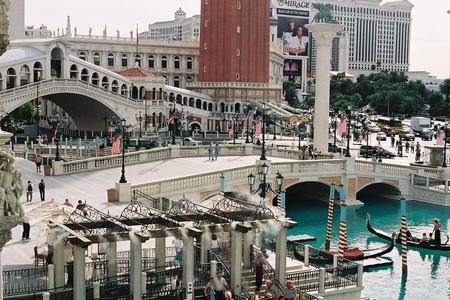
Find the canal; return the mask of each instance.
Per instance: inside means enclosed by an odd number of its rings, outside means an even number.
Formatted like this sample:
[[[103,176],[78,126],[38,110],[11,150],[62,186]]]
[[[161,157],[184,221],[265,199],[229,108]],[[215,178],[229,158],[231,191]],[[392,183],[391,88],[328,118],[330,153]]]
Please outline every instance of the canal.
[[[379,268],[364,273],[364,296],[379,300],[425,299],[440,300],[450,299],[450,252],[436,251],[421,249],[409,249],[408,256],[408,275],[406,279],[402,275],[400,247],[398,244],[392,252],[386,255],[394,261],[393,266]],[[372,195],[363,197],[364,206],[347,208],[348,247],[373,248],[379,247],[388,242],[368,233],[366,226],[366,214],[371,213],[371,222],[374,227],[390,233],[399,230],[400,218],[400,201],[387,199]],[[309,199],[303,195],[297,197],[291,194],[287,201],[287,216],[298,222],[297,226],[289,231],[289,235],[300,234],[307,234],[317,237],[317,241],[308,243],[313,246],[323,248],[324,244],[327,213],[327,203],[316,199]],[[408,200],[406,205],[409,229],[414,236],[421,237],[423,233],[432,232],[433,218],[439,218],[441,222],[442,240],[446,241],[445,231],[450,232],[450,207],[445,207]],[[335,206],[333,221],[333,238],[332,248],[337,249],[339,225],[340,208]]]

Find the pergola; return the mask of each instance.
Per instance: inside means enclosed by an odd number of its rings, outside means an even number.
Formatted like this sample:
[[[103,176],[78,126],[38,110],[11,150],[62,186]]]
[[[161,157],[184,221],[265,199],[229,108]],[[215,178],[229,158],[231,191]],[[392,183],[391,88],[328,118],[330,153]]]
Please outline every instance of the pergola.
[[[200,241],[200,263],[206,263],[209,246],[209,234],[216,232],[231,232],[231,286],[235,293],[240,294],[241,278],[241,263],[244,262],[244,266],[250,266],[250,257],[241,254],[250,252],[250,247],[253,243],[253,229],[257,229],[263,222],[274,221],[283,222],[282,232],[277,235],[277,273],[280,281],[284,283],[287,228],[294,226],[295,222],[288,220],[277,220],[270,209],[232,198],[221,196],[222,198],[211,208],[204,207],[187,199],[173,202],[169,211],[164,211],[154,208],[155,201],[142,202],[133,201],[123,209],[119,217],[114,217],[87,205],[83,210],[75,210],[63,224],[52,224],[51,226],[63,234],[74,247],[74,300],[86,298],[85,277],[85,248],[92,244],[106,243],[106,258],[108,266],[108,277],[117,276],[116,257],[118,241],[130,241],[130,294],[134,294],[134,299],[140,299],[141,289],[142,257],[142,244],[151,238],[155,239],[157,266],[165,266],[165,249],[166,237],[172,236],[183,241],[183,278],[185,287],[194,282],[194,238]],[[55,287],[64,287],[64,271],[63,238],[54,244]]]

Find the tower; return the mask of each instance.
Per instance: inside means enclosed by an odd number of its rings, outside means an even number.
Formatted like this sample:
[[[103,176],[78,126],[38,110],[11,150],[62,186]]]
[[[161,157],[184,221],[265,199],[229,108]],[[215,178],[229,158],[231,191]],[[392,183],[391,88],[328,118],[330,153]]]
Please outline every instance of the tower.
[[[0,55],[4,53],[9,43],[9,35],[8,31],[9,25],[8,17],[7,13],[9,9],[10,5],[10,1],[8,0],[0,0]]]

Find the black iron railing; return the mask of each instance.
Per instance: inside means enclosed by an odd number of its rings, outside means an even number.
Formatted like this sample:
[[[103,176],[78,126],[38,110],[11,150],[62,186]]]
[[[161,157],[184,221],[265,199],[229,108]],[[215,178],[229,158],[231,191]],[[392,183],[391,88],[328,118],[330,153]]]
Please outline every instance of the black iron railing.
[[[38,267],[34,268],[23,269],[3,271],[3,292],[5,296],[12,295],[26,294],[44,291],[47,289],[47,267]]]

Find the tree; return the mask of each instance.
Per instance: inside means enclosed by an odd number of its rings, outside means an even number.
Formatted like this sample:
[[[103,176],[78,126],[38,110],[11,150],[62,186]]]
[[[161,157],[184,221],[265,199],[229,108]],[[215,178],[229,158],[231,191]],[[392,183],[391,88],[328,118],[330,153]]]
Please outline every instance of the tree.
[[[444,96],[447,103],[447,105],[450,100],[450,77],[449,79],[445,79],[440,86],[440,91]]]
[[[288,101],[288,104],[293,107],[296,108],[300,107],[300,102],[298,98],[297,92],[297,88],[295,87],[295,83],[290,81],[284,81],[283,84],[283,93],[285,97],[286,101]]]

